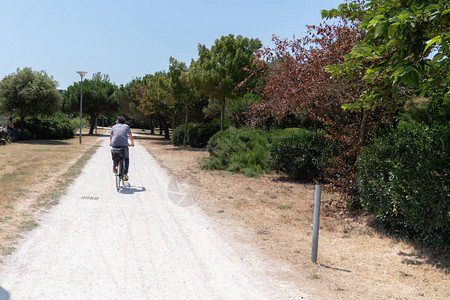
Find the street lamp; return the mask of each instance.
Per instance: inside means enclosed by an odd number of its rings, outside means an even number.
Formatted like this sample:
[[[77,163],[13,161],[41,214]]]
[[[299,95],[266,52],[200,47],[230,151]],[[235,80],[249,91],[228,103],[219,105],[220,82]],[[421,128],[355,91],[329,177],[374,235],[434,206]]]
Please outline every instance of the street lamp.
[[[82,142],[82,82],[83,78],[87,72],[81,71],[77,71],[77,72],[81,77],[81,85],[80,102],[80,125],[79,140],[80,145]]]

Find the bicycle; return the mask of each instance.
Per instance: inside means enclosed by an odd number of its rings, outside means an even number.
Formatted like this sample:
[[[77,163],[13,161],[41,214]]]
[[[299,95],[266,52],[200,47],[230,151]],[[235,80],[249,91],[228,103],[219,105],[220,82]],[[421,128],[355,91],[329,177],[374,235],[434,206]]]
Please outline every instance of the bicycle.
[[[121,182],[123,186],[124,185],[123,174],[124,163],[124,159],[125,149],[123,148],[114,148],[112,149],[111,150],[112,156],[114,163],[114,171],[116,179],[116,185],[117,191],[120,191]]]

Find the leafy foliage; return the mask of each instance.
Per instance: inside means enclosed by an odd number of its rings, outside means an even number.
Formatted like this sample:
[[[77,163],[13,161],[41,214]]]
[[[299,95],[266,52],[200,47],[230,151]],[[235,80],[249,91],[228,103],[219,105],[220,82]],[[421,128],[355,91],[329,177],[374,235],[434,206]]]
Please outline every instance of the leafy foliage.
[[[73,138],[75,131],[77,127],[66,114],[59,112],[55,114],[50,116],[39,116],[29,117],[25,118],[24,129],[24,139],[68,139]]]
[[[288,129],[277,131],[272,134],[271,143],[269,148],[268,165],[270,169],[284,172],[292,176],[296,179],[308,180],[317,179],[319,180],[323,178],[323,172],[329,160],[336,154],[337,150],[336,145],[325,138],[323,130],[316,133],[314,131],[303,129]]]
[[[217,122],[207,123],[195,123],[192,122],[188,123],[187,136],[187,144],[195,148],[205,148],[208,142],[212,136],[220,130],[220,126]],[[174,129],[171,140],[172,144],[176,146],[180,146],[184,145],[185,124],[182,124]]]
[[[180,124],[180,125],[176,127],[173,131],[171,138],[171,144],[175,146],[183,146],[186,139],[184,138],[185,134],[185,124]]]
[[[147,122],[149,118],[139,110],[137,108],[139,104],[138,100],[136,98],[135,91],[135,87],[138,81],[137,79],[133,79],[133,80],[124,86],[122,85],[115,91],[113,96],[117,103],[118,104],[120,113],[129,117],[136,121],[140,122],[141,124]],[[114,115],[113,124],[115,120],[116,115]],[[102,113],[102,115],[106,115],[109,113]]]
[[[249,75],[254,76],[261,76],[265,78],[266,83],[260,92],[265,101],[254,106],[250,114],[255,125],[268,118],[274,118],[280,121],[287,116],[303,113],[317,123],[324,123],[328,126],[333,126],[336,121],[330,118],[341,118],[346,117],[341,108],[345,103],[354,101],[357,94],[363,87],[357,77],[349,82],[347,79],[333,80],[324,69],[327,65],[343,61],[345,55],[349,53],[352,47],[359,38],[359,33],[356,29],[356,25],[343,22],[333,25],[310,26],[306,37],[293,40],[282,40],[275,36],[273,37],[274,47],[260,50],[255,61],[259,69]]]
[[[185,128],[186,130],[183,136],[183,145],[186,145],[187,141],[186,139],[187,135],[187,128],[189,121],[189,113],[192,107],[198,102],[200,97],[195,92],[192,82],[189,81],[189,77],[187,74],[188,69],[185,63],[178,61],[172,57],[170,59],[169,73],[170,81],[170,87],[175,101],[174,106],[184,108],[185,116]]]
[[[21,117],[30,116],[35,116],[41,114],[46,115],[51,114],[59,110],[60,106],[60,96],[56,88],[58,83],[44,71],[34,71],[30,68],[25,68],[21,70],[18,68],[16,73],[5,76],[0,83],[0,99],[2,109],[10,113]]]
[[[22,138],[24,138],[24,120],[26,116],[49,115],[58,111],[60,107],[60,96],[56,88],[58,83],[44,71],[34,71],[30,68],[25,68],[21,70],[18,68],[16,73],[5,76],[0,83],[0,103],[1,109],[13,115],[19,116],[21,121],[20,124]]]
[[[261,102],[261,98],[255,94],[251,93],[248,93],[241,97],[240,97],[233,101],[227,101],[225,107],[225,118],[231,122],[236,128],[243,126],[245,126],[248,121],[248,116],[247,114],[252,106],[256,104]]]
[[[204,163],[204,167],[208,169],[213,169],[226,170],[231,172],[242,173],[248,176],[257,176],[267,169],[266,162],[268,151],[268,133],[264,131],[251,129],[247,127],[243,127],[238,129],[231,127],[226,130],[216,133],[209,141],[207,147],[210,157]]]
[[[169,131],[167,122],[167,118],[171,113],[171,108],[173,108],[175,102],[174,99],[173,94],[170,88],[170,82],[169,75],[165,72],[157,72],[154,74],[146,75],[143,79],[139,80],[136,84],[133,91],[137,100],[140,103],[137,109],[147,116],[156,116],[160,121],[164,127],[165,137],[169,140]]]
[[[381,103],[389,103],[394,108],[403,101],[401,94],[409,94],[413,91],[407,89],[397,90],[401,88],[420,88],[420,81],[427,73],[427,68],[433,67],[429,63],[431,59],[437,61],[449,59],[450,33],[450,9],[448,1],[436,0],[424,1],[420,0],[392,1],[377,0],[363,1],[358,0],[343,4],[337,9],[321,12],[324,18],[343,17],[360,21],[359,30],[364,33],[364,38],[355,45],[352,50],[346,57],[346,61],[327,68],[334,76],[351,75],[362,71],[367,87],[361,94],[361,98],[348,107],[358,107],[362,106],[373,107]],[[432,52],[434,57],[429,57]],[[445,80],[444,77],[437,80]]]
[[[220,130],[220,125],[214,122],[209,124],[205,123],[190,123],[188,130],[188,144],[195,148],[202,148],[206,147],[208,142],[212,136]]]
[[[340,192],[346,197],[353,198],[357,195],[354,179],[356,169],[355,165],[357,157],[361,148],[372,135],[374,130],[380,122],[390,122],[391,115],[380,117],[383,106],[371,111],[364,108],[357,110],[347,110],[341,109],[346,105],[357,101],[365,86],[361,79],[361,72],[355,72],[356,75],[331,78],[330,74],[324,69],[327,65],[343,62],[345,57],[356,43],[362,37],[361,32],[357,30],[357,24],[343,20],[332,25],[311,26],[306,37],[290,41],[274,37],[275,47],[259,50],[256,63],[259,69],[250,76],[263,76],[266,83],[260,92],[264,99],[261,103],[254,105],[249,114],[251,125],[257,127],[266,124],[274,119],[281,124],[286,119],[300,123],[299,120],[311,120],[316,128],[324,129],[328,138],[341,145],[341,150],[326,171],[329,185]]]
[[[450,242],[450,203],[449,199],[450,189],[450,163],[449,159],[450,149],[450,126],[432,126],[402,122],[396,130],[392,130],[387,136],[375,139],[373,145],[363,151],[358,160],[358,169],[357,184],[364,209],[374,215],[376,219],[388,229],[410,237],[417,237],[426,242],[437,242],[448,246]]]
[[[83,81],[82,110],[83,114],[88,114],[90,117],[90,127],[89,134],[93,134],[96,121],[100,114],[106,112],[113,112],[117,111],[118,105],[114,94],[117,89],[115,84],[111,83],[108,75],[99,73],[95,73],[90,80],[85,78]],[[80,108],[80,103],[81,83],[75,83],[71,86],[69,86],[67,90],[63,95],[63,101],[62,110],[65,112],[79,112]]]
[[[450,59],[446,59],[436,62],[430,63],[430,68],[426,68],[426,75],[422,82],[418,94],[420,91],[420,96],[425,97],[429,100],[425,104],[425,109],[429,119],[429,122],[444,124],[448,123],[450,119]]]
[[[203,94],[209,97],[211,101],[217,101],[221,108],[221,128],[223,131],[223,124],[226,99],[232,99],[239,95],[243,90],[237,90],[238,85],[243,82],[247,74],[243,69],[251,66],[254,58],[254,52],[261,47],[261,42],[257,39],[252,39],[240,36],[235,36],[231,34],[216,40],[209,50],[205,45],[199,45],[198,50],[199,58],[191,64],[190,70],[188,76],[191,83]]]

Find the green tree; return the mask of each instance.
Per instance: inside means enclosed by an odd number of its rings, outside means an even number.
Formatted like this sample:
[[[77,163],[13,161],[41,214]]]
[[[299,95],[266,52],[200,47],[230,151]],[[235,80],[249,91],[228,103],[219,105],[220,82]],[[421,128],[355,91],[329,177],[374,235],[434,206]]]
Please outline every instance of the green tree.
[[[112,112],[116,112],[118,108],[118,104],[113,94],[117,90],[117,86],[110,82],[109,75],[98,72],[93,75],[91,80],[87,79],[83,80],[83,95],[82,110],[83,114],[88,114],[90,117],[90,127],[89,134],[93,134],[97,119],[102,113]],[[67,91],[63,95],[63,100],[62,109],[66,112],[79,112],[80,108],[80,92],[81,90],[80,83],[74,83],[73,85],[68,87]]]
[[[28,116],[50,115],[56,112],[60,109],[60,95],[57,90],[58,82],[56,81],[44,71],[34,71],[30,68],[24,68],[4,77],[0,84],[0,103],[1,109],[13,115],[19,116],[21,120],[21,134],[23,138],[24,119]]]
[[[359,28],[365,37],[355,45],[343,64],[328,67],[328,71],[338,76],[364,73],[364,79],[368,87],[357,101],[347,107],[375,107],[381,102],[390,103],[392,111],[397,109],[399,104],[416,90],[421,90],[421,82],[427,74],[434,73],[428,69],[433,68],[431,61],[441,61],[449,59],[450,33],[450,5],[448,1],[438,0],[413,0],[397,1],[375,0],[367,1],[357,0],[342,4],[338,8],[321,12],[324,18],[342,17],[360,21]]]
[[[114,97],[118,104],[120,113],[122,113],[143,124],[150,119],[137,109],[140,103],[136,98],[135,92],[135,87],[138,82],[138,79],[134,79],[129,83],[124,86],[122,85],[114,92]]]
[[[190,110],[195,103],[199,98],[192,87],[192,83],[189,81],[189,77],[187,74],[188,69],[185,63],[177,61],[175,58],[171,57],[170,62],[169,70],[170,84],[175,102],[179,103],[183,106],[185,113],[184,123],[185,125],[184,129],[183,146],[186,146],[187,138],[187,134],[189,119],[189,114]]]
[[[190,70],[188,75],[189,79],[201,93],[209,97],[210,102],[217,102],[221,109],[221,130],[223,130],[223,125],[226,100],[235,98],[242,93],[246,92],[245,89],[237,89],[246,78],[248,74],[244,69],[252,66],[255,55],[255,51],[261,47],[261,42],[257,39],[251,39],[240,35],[235,36],[231,34],[216,40],[209,50],[205,45],[198,45],[198,52],[199,58],[191,64]]]
[[[168,75],[166,72],[157,72],[153,75],[146,75],[135,88],[136,98],[140,103],[137,108],[144,114],[147,116],[154,116],[159,120],[166,139],[170,139],[169,131],[169,127],[167,123],[167,118],[171,113],[171,107],[173,108],[174,102],[170,87],[170,83]]]
[[[253,106],[261,102],[261,97],[252,93],[248,93],[243,96],[238,98],[234,101],[227,101],[225,108],[225,115],[226,119],[230,121],[236,128],[246,125],[249,120],[248,114],[252,107]]]

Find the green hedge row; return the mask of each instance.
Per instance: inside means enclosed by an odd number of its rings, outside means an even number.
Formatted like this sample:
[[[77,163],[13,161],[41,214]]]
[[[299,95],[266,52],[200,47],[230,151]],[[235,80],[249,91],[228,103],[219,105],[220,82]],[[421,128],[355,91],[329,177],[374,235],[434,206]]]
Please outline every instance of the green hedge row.
[[[304,129],[287,129],[270,132],[262,130],[253,130],[247,127],[236,129],[232,127],[223,132],[219,132],[211,138],[208,144],[207,149],[210,154],[209,158],[204,164],[207,169],[221,169],[230,171],[243,173],[249,176],[255,176],[269,170],[280,171],[285,173],[298,179],[310,180],[314,178],[321,177],[326,163],[336,151],[336,147],[324,138],[323,132],[316,132]]]
[[[66,139],[73,138],[76,128],[70,118],[65,114],[60,112],[51,116],[29,117],[25,118],[24,131],[24,139]]]
[[[358,167],[357,186],[360,192],[360,199],[366,210],[375,216],[385,228],[408,237],[417,238],[425,243],[442,244],[449,245],[450,235],[450,126],[428,126],[415,123],[401,123],[398,127],[385,136],[375,140],[373,144],[362,152],[358,160]]]

